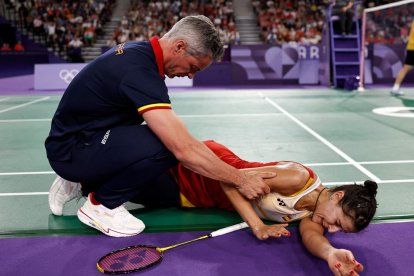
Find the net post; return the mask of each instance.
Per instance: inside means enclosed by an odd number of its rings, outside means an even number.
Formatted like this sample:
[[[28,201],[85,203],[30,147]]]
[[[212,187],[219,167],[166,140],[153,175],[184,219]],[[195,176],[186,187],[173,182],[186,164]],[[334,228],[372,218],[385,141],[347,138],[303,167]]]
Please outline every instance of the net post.
[[[363,92],[365,91],[364,84],[364,79],[365,59],[365,37],[366,17],[366,13],[365,8],[362,13],[362,18],[361,31],[362,29],[361,36],[360,55],[360,76],[359,85],[357,91],[359,92]]]

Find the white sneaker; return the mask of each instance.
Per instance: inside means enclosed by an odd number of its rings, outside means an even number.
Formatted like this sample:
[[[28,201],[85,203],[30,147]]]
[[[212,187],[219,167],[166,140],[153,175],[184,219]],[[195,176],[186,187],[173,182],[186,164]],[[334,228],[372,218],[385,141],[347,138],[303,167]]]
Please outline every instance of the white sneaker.
[[[49,191],[48,199],[49,203],[49,207],[54,215],[61,216],[63,212],[63,208],[66,203],[79,196],[81,196],[81,187],[80,183],[71,182],[64,179],[59,176],[57,176],[51,187]]]
[[[396,91],[393,90],[389,93],[393,96],[397,96],[395,97],[404,96],[404,92],[400,91],[402,90],[398,90]]]
[[[88,196],[87,200],[82,207],[78,210],[77,215],[81,222],[96,229],[109,236],[116,237],[127,237],[139,234],[146,228],[143,222],[132,215],[127,211],[123,205],[111,210],[102,205],[103,204],[96,205],[91,202],[92,192]]]

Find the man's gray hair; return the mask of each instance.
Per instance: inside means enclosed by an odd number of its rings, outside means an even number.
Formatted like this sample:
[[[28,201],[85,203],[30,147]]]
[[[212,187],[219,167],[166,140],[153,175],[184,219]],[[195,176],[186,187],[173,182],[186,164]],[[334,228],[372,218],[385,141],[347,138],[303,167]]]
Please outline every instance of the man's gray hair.
[[[182,39],[186,41],[188,54],[197,57],[203,57],[209,55],[216,61],[220,61],[224,53],[223,43],[220,38],[218,30],[217,31],[210,19],[202,15],[193,15],[191,16],[187,16],[178,21],[163,37],[171,41],[174,41],[178,39]]]

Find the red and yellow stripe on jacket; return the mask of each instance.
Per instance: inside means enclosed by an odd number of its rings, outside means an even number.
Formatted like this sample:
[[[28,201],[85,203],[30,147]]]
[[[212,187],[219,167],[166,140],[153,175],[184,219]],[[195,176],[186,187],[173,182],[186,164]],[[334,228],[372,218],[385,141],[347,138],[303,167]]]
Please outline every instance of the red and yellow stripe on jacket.
[[[138,113],[141,115],[146,112],[155,109],[172,109],[171,104],[165,103],[160,103],[156,104],[151,104],[138,108]]]

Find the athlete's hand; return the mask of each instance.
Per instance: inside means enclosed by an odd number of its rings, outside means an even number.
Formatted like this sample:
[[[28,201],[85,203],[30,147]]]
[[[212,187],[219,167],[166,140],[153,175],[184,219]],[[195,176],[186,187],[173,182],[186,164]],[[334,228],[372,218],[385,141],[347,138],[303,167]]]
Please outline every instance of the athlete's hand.
[[[276,173],[270,172],[264,172],[250,171],[245,173],[245,177],[241,183],[237,188],[240,193],[250,200],[263,195],[270,193],[270,187],[264,183],[263,179],[272,178],[276,176]]]
[[[254,226],[253,225],[252,230],[255,236],[260,240],[265,240],[271,237],[279,238],[283,236],[289,237],[290,236],[290,232],[285,228],[286,226],[287,228],[288,224],[276,224],[272,225],[260,224],[262,225]]]
[[[328,256],[327,261],[329,267],[335,276],[356,276],[360,274],[357,274],[363,271],[363,265],[356,261],[351,251],[343,249],[334,249]]]

